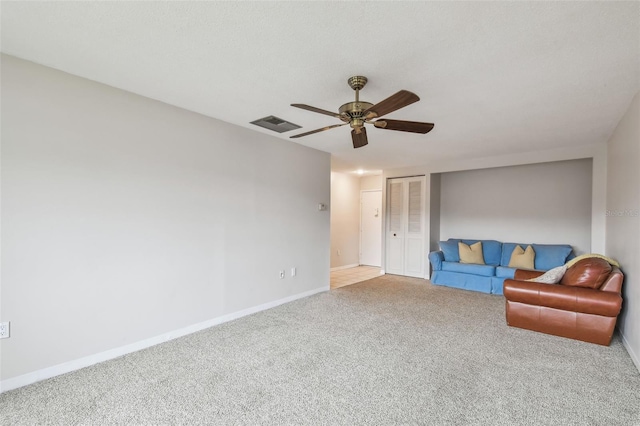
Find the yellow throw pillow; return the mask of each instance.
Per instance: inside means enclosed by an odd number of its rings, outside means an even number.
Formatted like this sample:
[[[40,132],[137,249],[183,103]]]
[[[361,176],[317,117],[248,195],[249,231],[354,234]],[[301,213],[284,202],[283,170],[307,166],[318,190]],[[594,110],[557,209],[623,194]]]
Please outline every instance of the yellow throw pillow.
[[[521,246],[517,245],[514,249],[512,253],[508,267],[522,269],[535,269],[534,267],[535,251],[531,245],[527,246],[527,250],[523,250]]]
[[[482,242],[478,241],[480,242],[475,243],[470,246],[464,243],[460,242],[458,244],[459,251],[460,263],[471,264],[485,264],[483,256],[482,246]]]

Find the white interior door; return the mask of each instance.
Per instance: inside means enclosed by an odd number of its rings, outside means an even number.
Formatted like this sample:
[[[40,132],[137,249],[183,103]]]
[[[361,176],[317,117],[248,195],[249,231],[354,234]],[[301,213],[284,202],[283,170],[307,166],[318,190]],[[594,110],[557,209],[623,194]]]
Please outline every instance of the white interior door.
[[[425,216],[424,195],[426,182],[424,176],[418,177],[389,179],[387,189],[388,199],[386,235],[387,247],[387,261],[385,267],[386,273],[424,278],[425,254],[424,250]]]
[[[361,209],[360,232],[360,264],[364,265],[380,267],[381,263],[382,225],[381,219],[382,197],[382,192],[379,190],[375,191],[361,191]]]

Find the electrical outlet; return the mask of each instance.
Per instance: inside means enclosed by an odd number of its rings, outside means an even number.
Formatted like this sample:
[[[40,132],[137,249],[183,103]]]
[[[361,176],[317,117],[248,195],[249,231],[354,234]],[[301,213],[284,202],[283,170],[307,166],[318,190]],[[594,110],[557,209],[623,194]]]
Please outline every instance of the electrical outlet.
[[[292,267],[291,270],[291,276],[294,277],[296,276],[297,272],[296,267]]]
[[[4,322],[0,323],[0,339],[9,338],[10,336],[10,322]]]
[[[284,270],[280,270],[279,274],[281,279],[284,279],[285,277],[285,272]]]

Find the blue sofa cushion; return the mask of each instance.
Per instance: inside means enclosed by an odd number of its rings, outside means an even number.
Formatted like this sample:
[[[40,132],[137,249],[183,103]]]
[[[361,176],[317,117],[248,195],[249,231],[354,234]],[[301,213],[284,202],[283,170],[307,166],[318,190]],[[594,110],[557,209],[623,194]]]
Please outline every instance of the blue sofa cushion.
[[[496,277],[513,279],[516,268],[512,268],[504,266],[499,266],[497,267],[496,268]]]
[[[459,240],[455,241],[450,240],[448,241],[440,241],[440,248],[444,255],[444,260],[450,262],[460,262],[458,243]]]
[[[552,245],[532,244],[535,252],[535,269],[546,271],[565,264],[572,251],[572,247],[569,245]]]
[[[483,257],[486,264],[495,266],[500,265],[500,262],[502,250],[502,243],[498,241],[492,240],[477,240],[455,239],[451,238],[446,242],[455,242],[455,246],[456,254],[457,259],[451,261],[459,261],[459,255],[457,243],[461,241],[467,245],[471,245],[479,241],[482,242],[483,253]],[[445,260],[449,261],[448,260],[445,253]]]
[[[469,274],[483,276],[495,276],[495,271],[496,267],[491,265],[464,264],[456,262],[451,262],[443,261],[442,264],[442,270],[444,271],[464,273]]]

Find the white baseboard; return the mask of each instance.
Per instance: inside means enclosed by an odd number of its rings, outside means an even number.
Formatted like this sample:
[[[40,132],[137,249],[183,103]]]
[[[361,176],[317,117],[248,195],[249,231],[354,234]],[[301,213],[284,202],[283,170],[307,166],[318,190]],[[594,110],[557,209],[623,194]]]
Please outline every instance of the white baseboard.
[[[359,264],[349,264],[351,265],[347,265],[331,268],[330,271],[336,271],[346,269],[348,269],[360,266]]]
[[[306,297],[329,290],[329,285],[319,288],[253,307],[215,318],[130,344],[46,368],[1,381],[0,386],[0,393],[28,385],[49,378],[74,371],[137,351],[215,326],[230,321]]]
[[[640,359],[636,353],[634,352],[629,343],[623,334],[618,330],[619,331],[622,338],[622,341],[623,345],[627,351],[629,353],[630,357],[638,370],[640,373]]]

